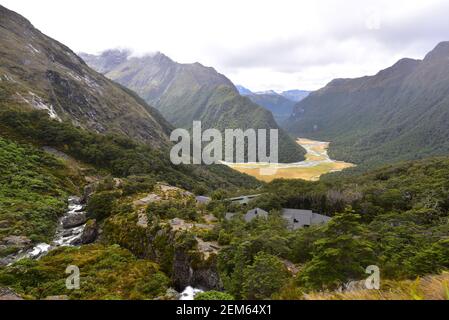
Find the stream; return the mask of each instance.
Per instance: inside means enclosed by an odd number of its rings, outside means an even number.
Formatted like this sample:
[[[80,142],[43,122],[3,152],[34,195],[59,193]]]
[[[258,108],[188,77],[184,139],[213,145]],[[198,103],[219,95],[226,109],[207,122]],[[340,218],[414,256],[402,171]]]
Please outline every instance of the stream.
[[[58,220],[58,224],[54,238],[51,244],[44,243],[40,243],[29,249],[24,249],[5,258],[9,265],[10,265],[24,258],[39,259],[50,251],[58,247],[80,245],[83,232],[85,227],[86,217],[84,210],[85,209],[81,202],[80,198],[75,196],[68,197],[68,208],[64,215]]]
[[[58,247],[69,246],[77,246],[82,244],[82,238],[86,220],[85,206],[81,204],[80,198],[75,196],[68,197],[68,206],[67,210],[63,216],[59,218],[55,235],[51,244],[45,243],[40,243],[31,248],[22,250],[5,258],[8,266],[22,259],[28,258],[33,259],[38,259],[42,257],[52,250]],[[189,286],[179,295],[179,300],[193,300],[196,294],[203,292],[203,290]]]

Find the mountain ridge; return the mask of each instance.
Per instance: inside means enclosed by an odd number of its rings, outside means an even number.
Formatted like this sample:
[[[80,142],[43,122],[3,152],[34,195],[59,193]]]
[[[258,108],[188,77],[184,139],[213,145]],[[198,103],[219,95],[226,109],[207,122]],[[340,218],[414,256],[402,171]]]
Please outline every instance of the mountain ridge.
[[[350,79],[335,79],[323,88],[310,94],[307,98],[297,104],[292,115],[286,123],[286,128],[290,133],[333,142],[330,149],[330,154],[338,159],[369,166],[395,161],[418,159],[429,156],[446,155],[449,151],[447,139],[449,132],[443,122],[449,119],[449,80],[447,76],[449,69],[449,44],[443,41],[422,60],[403,58],[390,67],[380,71],[376,75]]]
[[[117,64],[107,62],[112,61],[117,62],[121,60],[112,57],[121,57],[123,53],[113,50],[109,50],[99,55],[80,54],[92,68],[105,71],[106,76],[138,93],[143,99],[157,108],[167,120],[175,126],[187,129],[191,128],[194,121],[201,121],[204,129],[215,128],[221,131],[228,129],[279,129],[279,157],[281,162],[297,162],[303,160],[305,152],[301,147],[278,126],[271,112],[256,104],[246,97],[241,96],[232,82],[213,68],[204,66],[199,63],[187,64],[179,64],[161,53],[139,57],[134,57],[128,52],[127,59]]]
[[[56,119],[70,121],[78,126],[101,133],[121,133],[156,147],[169,146],[168,135],[172,127],[163,118],[157,110],[140,100],[133,94],[88,67],[81,58],[66,46],[40,32],[28,20],[16,13],[0,6],[0,40],[2,44],[0,51],[0,84],[3,100],[9,101],[8,105],[21,109],[36,109],[47,110],[50,115]],[[134,126],[129,126],[130,121]]]

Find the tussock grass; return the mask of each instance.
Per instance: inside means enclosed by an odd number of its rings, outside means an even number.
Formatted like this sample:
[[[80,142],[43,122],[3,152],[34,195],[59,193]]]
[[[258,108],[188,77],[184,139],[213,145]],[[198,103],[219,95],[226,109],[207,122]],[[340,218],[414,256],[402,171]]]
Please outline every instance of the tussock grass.
[[[385,281],[380,290],[357,290],[346,292],[330,292],[312,293],[303,296],[307,300],[449,300],[449,272],[445,272],[440,275],[432,276],[426,276],[415,280],[397,281]]]

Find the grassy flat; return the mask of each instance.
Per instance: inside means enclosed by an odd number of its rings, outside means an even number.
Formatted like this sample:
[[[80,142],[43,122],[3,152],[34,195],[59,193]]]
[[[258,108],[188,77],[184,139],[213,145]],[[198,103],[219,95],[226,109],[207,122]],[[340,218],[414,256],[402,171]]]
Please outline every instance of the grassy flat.
[[[256,163],[247,163],[231,164],[227,163],[227,165],[235,170],[252,176],[260,180],[267,182],[282,178],[287,179],[301,179],[309,181],[317,181],[323,175],[332,172],[342,171],[343,170],[354,166],[353,164],[340,161],[336,161],[329,158],[327,151],[330,143],[317,141],[302,138],[298,138],[297,143],[307,150],[306,160],[302,162],[294,164],[278,164]]]

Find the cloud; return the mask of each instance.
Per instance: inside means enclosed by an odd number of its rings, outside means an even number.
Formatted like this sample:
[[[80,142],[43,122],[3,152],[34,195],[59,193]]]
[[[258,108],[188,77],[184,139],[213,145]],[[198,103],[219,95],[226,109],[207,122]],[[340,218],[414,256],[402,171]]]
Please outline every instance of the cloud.
[[[75,2],[46,0],[2,0],[4,5],[26,16],[43,32],[70,46],[73,50],[94,53],[110,48],[121,47],[130,48],[139,55],[159,51],[182,63],[200,62],[205,65],[212,66],[235,82],[254,90],[274,89],[279,90],[296,88],[307,89],[317,89],[336,77],[355,77],[374,73],[393,64],[402,57],[421,58],[440,41],[448,40],[449,25],[446,21],[449,4],[446,0],[318,0],[311,1],[289,0],[233,0],[221,1],[199,0],[156,0],[152,1],[130,0],[91,1],[79,0]]]

